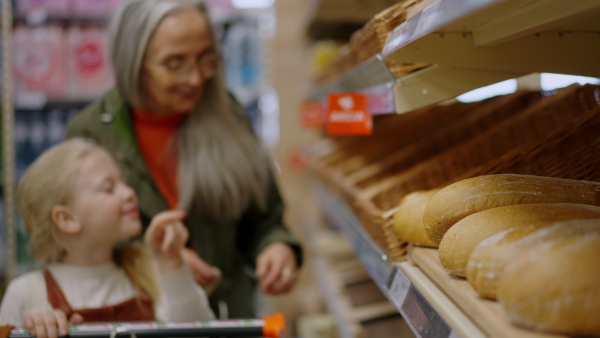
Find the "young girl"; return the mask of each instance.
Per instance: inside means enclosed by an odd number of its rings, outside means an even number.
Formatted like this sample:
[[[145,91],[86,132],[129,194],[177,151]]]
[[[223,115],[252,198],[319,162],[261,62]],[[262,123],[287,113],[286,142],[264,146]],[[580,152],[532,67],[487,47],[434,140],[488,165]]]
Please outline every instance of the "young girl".
[[[83,139],[71,139],[53,147],[39,157],[26,172],[19,185],[19,202],[26,229],[30,236],[33,253],[38,262],[48,264],[45,269],[28,273],[12,281],[8,287],[0,309],[0,325],[24,326],[38,337],[54,337],[67,334],[67,323],[106,321],[132,321],[143,320],[180,321],[213,319],[214,315],[208,304],[205,292],[196,282],[181,258],[181,252],[189,235],[181,220],[185,215],[180,211],[166,211],[155,216],[145,234],[144,238],[151,255],[139,245],[122,243],[140,234],[142,227],[140,221],[136,194],[123,180],[120,169],[107,151]]]

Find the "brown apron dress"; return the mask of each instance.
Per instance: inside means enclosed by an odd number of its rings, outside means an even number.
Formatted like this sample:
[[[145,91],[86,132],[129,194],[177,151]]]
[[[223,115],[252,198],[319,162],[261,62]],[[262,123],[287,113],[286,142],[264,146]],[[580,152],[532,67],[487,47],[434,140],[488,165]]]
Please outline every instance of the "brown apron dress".
[[[152,300],[144,291],[139,298],[135,297],[117,304],[100,308],[80,309],[72,309],[55,279],[47,269],[43,271],[47,289],[48,296],[48,300],[53,309],[61,309],[70,319],[73,314],[77,313],[81,315],[85,322],[118,322],[141,321],[155,321],[154,312]]]

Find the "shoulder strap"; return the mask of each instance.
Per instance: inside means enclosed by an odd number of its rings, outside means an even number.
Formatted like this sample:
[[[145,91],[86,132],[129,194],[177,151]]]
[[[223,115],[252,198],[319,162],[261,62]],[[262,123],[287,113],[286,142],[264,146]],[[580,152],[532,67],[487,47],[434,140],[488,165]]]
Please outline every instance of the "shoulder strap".
[[[66,298],[63,293],[58,284],[48,269],[44,269],[43,273],[46,284],[47,292],[48,296],[48,300],[53,309],[59,309],[63,311],[67,316],[68,319],[72,313],[72,309]]]

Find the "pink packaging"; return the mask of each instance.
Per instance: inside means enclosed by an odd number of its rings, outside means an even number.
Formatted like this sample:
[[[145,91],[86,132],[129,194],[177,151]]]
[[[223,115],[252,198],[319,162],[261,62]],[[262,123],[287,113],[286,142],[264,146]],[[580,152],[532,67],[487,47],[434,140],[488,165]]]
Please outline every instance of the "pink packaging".
[[[97,17],[106,18],[110,17],[116,8],[124,0],[72,0],[72,9],[74,17]]]
[[[66,50],[64,31],[58,26],[50,25],[41,27],[33,27],[17,26],[14,30],[13,36],[14,42],[13,51],[14,55],[13,68],[15,79],[15,88],[17,95],[38,94],[43,94],[49,99],[63,99],[65,94],[67,72],[62,53]]]
[[[15,0],[15,10],[18,15],[23,16],[27,16],[36,14],[38,15],[41,13],[47,15],[61,17],[69,17],[71,10],[71,6],[72,0]],[[76,2],[79,0],[75,0],[72,2]]]
[[[72,99],[81,100],[96,99],[113,86],[113,77],[109,60],[107,35],[106,28],[100,27],[84,27],[72,26],[67,30],[68,52],[67,58],[69,79],[69,97]]]

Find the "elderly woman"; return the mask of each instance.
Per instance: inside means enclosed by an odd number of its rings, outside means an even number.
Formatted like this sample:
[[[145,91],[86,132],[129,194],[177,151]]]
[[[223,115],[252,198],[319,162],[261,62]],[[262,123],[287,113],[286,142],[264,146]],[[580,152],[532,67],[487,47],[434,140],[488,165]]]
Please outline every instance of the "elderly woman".
[[[210,296],[211,307],[219,317],[241,318],[254,316],[253,296],[258,285],[264,294],[280,294],[290,291],[295,282],[302,255],[300,244],[282,224],[283,204],[265,152],[253,132],[243,109],[226,91],[220,51],[203,3],[193,0],[130,0],[120,7],[110,26],[110,52],[117,86],[74,117],[68,124],[67,137],[89,137],[111,151],[119,163],[127,182],[138,194],[142,222],[147,226],[154,215],[168,209],[179,209],[187,211],[185,222],[190,232],[189,248],[183,254],[200,285],[211,286],[222,275],[222,279]]]

